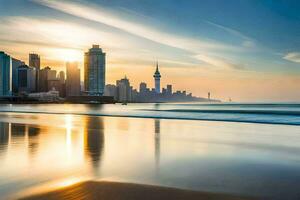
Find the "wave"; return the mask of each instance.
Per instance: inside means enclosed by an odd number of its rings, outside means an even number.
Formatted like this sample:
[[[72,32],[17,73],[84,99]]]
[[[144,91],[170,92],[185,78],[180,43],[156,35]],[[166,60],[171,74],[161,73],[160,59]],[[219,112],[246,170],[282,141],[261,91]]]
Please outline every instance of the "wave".
[[[140,110],[146,111],[150,111],[167,112],[186,113],[202,113],[221,114],[246,114],[265,115],[276,115],[295,116],[299,116],[300,118],[300,111],[296,111],[278,110],[220,110],[202,109],[174,109],[166,110],[148,109],[142,109]]]
[[[225,117],[219,117],[215,115],[204,116],[194,115],[180,115],[178,111],[178,115],[164,115],[162,114],[158,115],[154,115],[151,113],[121,113],[117,114],[113,113],[104,113],[82,112],[74,112],[40,111],[17,110],[0,110],[0,112],[5,113],[14,113],[37,114],[56,114],[63,115],[70,114],[74,115],[91,116],[96,116],[121,117],[144,118],[164,119],[183,120],[188,120],[211,121],[226,122],[249,123],[261,124],[284,125],[289,125],[300,126],[300,119],[294,119],[290,120],[284,119],[279,119],[275,117],[270,117],[257,119],[256,117],[242,117],[236,116],[235,118]],[[147,110],[150,111],[163,111],[161,110]],[[175,110],[169,110],[168,112],[173,111]],[[184,112],[187,113],[189,112]]]

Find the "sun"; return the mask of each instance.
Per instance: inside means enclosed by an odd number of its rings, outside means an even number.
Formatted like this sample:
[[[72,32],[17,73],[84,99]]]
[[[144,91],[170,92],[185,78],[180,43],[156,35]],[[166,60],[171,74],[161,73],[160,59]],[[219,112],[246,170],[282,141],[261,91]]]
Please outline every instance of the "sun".
[[[66,62],[79,62],[83,60],[83,54],[80,50],[68,49],[62,49],[59,53],[58,51],[60,58],[60,60],[62,60]]]

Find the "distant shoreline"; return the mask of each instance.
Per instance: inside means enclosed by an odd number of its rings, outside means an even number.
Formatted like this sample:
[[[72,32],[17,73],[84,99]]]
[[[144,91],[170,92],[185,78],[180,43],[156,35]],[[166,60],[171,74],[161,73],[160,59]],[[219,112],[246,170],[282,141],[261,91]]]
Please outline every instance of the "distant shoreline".
[[[158,186],[154,186],[148,185],[127,183],[111,182],[101,181],[103,182],[90,181],[79,183],[57,190],[34,195],[28,197],[20,198],[20,200],[61,200],[66,199],[70,200],[81,199],[91,200],[95,199],[116,200],[161,200],[166,199],[183,200],[221,200],[249,200],[255,198],[237,196],[228,194],[195,191],[180,189]]]

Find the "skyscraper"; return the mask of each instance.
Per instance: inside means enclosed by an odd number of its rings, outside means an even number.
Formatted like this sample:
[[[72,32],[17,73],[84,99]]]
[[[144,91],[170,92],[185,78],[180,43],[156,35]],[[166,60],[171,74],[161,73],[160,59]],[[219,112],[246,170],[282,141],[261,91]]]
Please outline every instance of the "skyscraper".
[[[130,83],[126,76],[125,77],[125,78],[116,81],[117,91],[117,100],[120,102],[130,102],[131,100],[131,90]]]
[[[10,96],[12,92],[12,66],[11,57],[3,52],[1,50],[0,55],[0,96]]]
[[[113,96],[115,101],[116,99],[117,101],[117,87],[115,85],[109,84],[105,86],[105,90],[104,95],[107,96]]]
[[[167,85],[167,87],[166,91],[167,95],[172,95],[172,85]]]
[[[18,74],[17,72],[18,80],[18,92],[21,93],[23,92],[28,93],[35,92],[36,88],[36,68],[27,66],[28,65],[22,65],[18,67]]]
[[[141,82],[139,87],[139,91],[141,94],[145,94],[147,91],[147,84],[145,82]]]
[[[23,61],[13,58],[12,59],[12,91],[15,95],[18,91],[18,67],[22,65],[26,65],[25,64]]]
[[[93,45],[93,46],[89,51],[85,53],[84,58],[84,88],[88,95],[99,95],[99,96],[103,95],[104,91],[105,83],[105,55],[106,55],[99,46],[100,45]]]
[[[80,94],[80,70],[78,67],[78,63],[76,62],[67,62],[66,65],[66,72],[67,76],[66,85],[66,96],[79,96]]]
[[[32,67],[36,68],[36,70],[40,70],[40,56],[37,54],[32,53],[30,54],[29,55],[29,66]]]
[[[49,90],[48,82],[52,80],[56,80],[57,79],[56,74],[56,70],[51,70],[51,68],[49,67],[45,67],[45,68],[40,70],[39,75],[39,82],[38,80],[39,88],[39,92],[48,92]]]
[[[155,91],[156,93],[160,93],[160,80],[161,76],[159,70],[158,64],[157,62],[156,69],[156,70],[153,76],[154,77],[155,85]]]
[[[40,90],[39,89],[39,81],[40,83],[39,79],[40,65],[40,57],[39,55],[34,53],[30,53],[29,56],[29,65],[30,67],[34,67],[36,70],[36,91]]]

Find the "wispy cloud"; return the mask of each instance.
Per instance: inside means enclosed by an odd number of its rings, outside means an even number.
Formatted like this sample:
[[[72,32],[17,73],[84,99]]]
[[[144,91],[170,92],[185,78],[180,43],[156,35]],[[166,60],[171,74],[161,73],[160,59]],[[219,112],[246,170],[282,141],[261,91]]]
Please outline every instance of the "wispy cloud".
[[[289,52],[291,53],[287,53],[283,58],[286,60],[297,63],[300,63],[300,52]]]
[[[152,41],[161,44],[189,51],[217,50],[235,51],[239,51],[239,48],[231,45],[225,44],[221,42],[195,39],[189,38],[175,34],[161,31],[152,26],[148,26],[144,24],[124,19],[118,12],[118,15],[111,10],[105,9],[99,6],[95,5],[92,7],[83,3],[76,3],[67,1],[33,0],[40,4],[69,14],[89,20],[98,22],[121,30],[126,32]]]
[[[232,61],[221,57],[215,56],[211,56],[200,54],[199,54],[195,56],[195,58],[210,65],[220,69],[231,69],[240,70],[244,69],[244,65],[240,64],[237,64]]]
[[[205,21],[206,23],[218,28],[231,34],[232,35],[233,35],[243,40],[242,44],[244,47],[248,47],[248,48],[256,46],[255,45],[255,41],[254,39],[247,36],[241,32],[236,30],[219,24],[209,21]]]

